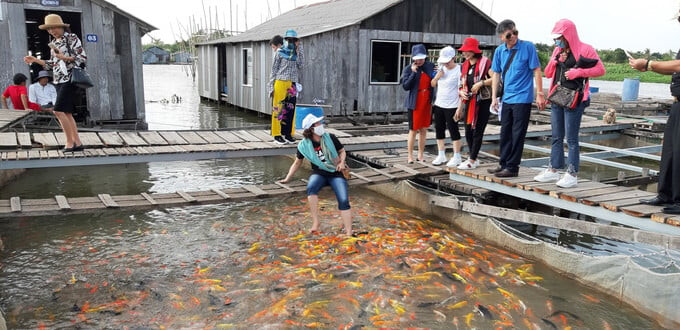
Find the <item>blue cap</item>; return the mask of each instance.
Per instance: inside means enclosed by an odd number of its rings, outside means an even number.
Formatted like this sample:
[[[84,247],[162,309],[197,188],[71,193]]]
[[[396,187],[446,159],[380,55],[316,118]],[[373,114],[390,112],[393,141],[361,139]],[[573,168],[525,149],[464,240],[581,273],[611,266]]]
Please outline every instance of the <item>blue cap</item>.
[[[417,44],[412,47],[412,51],[411,55],[413,60],[424,59],[427,57],[427,52],[425,46],[422,44]]]
[[[290,29],[285,32],[284,38],[298,38],[298,35],[296,31],[291,29]]]

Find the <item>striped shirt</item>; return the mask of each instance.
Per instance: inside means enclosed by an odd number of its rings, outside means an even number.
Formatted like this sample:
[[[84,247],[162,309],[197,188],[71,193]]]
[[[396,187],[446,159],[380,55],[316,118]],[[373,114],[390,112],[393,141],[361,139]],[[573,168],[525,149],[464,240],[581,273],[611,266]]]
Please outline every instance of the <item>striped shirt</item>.
[[[275,80],[285,81],[300,82],[302,74],[301,73],[304,63],[304,53],[302,45],[301,43],[297,48],[297,60],[293,61],[283,58],[277,51],[274,59],[271,74],[268,86],[269,93],[273,92]]]
[[[53,71],[53,80],[54,84],[66,83],[70,81],[72,68],[86,63],[87,57],[80,40],[76,34],[65,32],[62,37],[53,41],[53,43],[59,50],[61,54],[70,57],[74,57],[74,62],[65,63],[53,55],[54,51],[51,51],[52,55],[50,59],[45,61],[44,69]],[[69,41],[69,45],[65,44],[67,39]]]

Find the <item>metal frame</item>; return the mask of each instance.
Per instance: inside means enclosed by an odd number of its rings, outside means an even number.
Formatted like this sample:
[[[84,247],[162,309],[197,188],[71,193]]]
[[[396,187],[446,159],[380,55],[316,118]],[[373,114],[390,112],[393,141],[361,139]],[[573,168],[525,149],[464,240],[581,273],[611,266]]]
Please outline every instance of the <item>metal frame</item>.
[[[580,157],[590,157],[598,159],[605,159],[621,157],[630,155],[630,153],[637,153],[641,154],[650,153],[657,153],[661,151],[661,145],[655,145],[653,146],[648,146],[624,149],[614,149],[610,151],[602,151],[586,153],[581,154]],[[546,165],[550,158],[551,157],[542,157],[540,158],[534,158],[522,160],[521,165],[527,167],[538,167]]]
[[[370,61],[371,65],[369,73],[369,85],[385,85],[389,86],[394,85],[399,85],[399,80],[401,73],[400,71],[401,69],[400,63],[402,46],[402,41],[394,40],[389,40],[373,39],[369,41],[371,42],[371,46]],[[395,82],[373,82],[372,80],[373,46],[375,42],[388,43],[394,43],[398,44],[398,52],[397,56],[398,58],[397,69],[396,74],[397,72],[397,78]]]
[[[675,235],[680,235],[680,227],[677,227],[659,223],[646,219],[631,216],[621,212],[613,212],[599,206],[590,206],[578,203],[575,203],[530,191],[523,190],[496,183],[480,180],[469,177],[451,173],[449,178],[452,180],[520,198],[574,212],[590,216],[631,227],[645,230],[657,233]]]
[[[640,167],[602,159],[597,158],[584,155],[580,155],[580,160],[612,167],[630,171],[640,174],[646,172],[650,175],[658,176],[658,171],[649,169],[644,169]],[[540,147],[531,145],[525,144],[525,149],[533,151],[545,153],[549,154],[551,153],[550,149]]]
[[[241,70],[241,77],[242,75],[241,84],[242,87],[253,87],[254,79],[254,58],[251,62],[251,66],[249,70],[244,77],[244,68],[248,70],[248,58],[252,58],[254,53],[253,50],[253,47],[241,47],[241,56],[245,52],[247,57],[243,59]],[[251,78],[249,83],[244,83],[244,79],[247,82],[248,80],[248,73]]]

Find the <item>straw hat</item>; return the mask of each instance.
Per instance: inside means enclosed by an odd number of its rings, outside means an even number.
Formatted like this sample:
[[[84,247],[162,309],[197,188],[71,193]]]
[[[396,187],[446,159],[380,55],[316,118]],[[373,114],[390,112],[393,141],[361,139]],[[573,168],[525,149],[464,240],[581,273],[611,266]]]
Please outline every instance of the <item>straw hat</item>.
[[[60,16],[56,14],[50,14],[46,16],[45,17],[45,24],[39,26],[39,29],[44,30],[54,27],[67,27],[71,26],[69,24],[65,24]]]

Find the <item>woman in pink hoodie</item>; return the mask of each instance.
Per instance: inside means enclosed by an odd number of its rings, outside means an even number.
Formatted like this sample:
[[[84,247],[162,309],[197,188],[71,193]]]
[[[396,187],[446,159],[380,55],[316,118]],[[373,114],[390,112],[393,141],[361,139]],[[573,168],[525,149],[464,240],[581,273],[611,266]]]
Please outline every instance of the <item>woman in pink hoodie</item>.
[[[546,169],[533,178],[537,181],[542,182],[557,181],[557,185],[564,188],[577,186],[577,175],[579,168],[579,130],[582,116],[585,108],[590,105],[589,90],[589,78],[605,75],[605,69],[597,53],[593,47],[580,41],[576,28],[573,22],[567,19],[558,20],[551,33],[556,46],[549,62],[544,70],[545,76],[552,79],[550,94],[559,86],[578,91],[577,98],[574,107],[551,105],[552,144],[550,162]],[[568,149],[568,165],[565,173],[561,178],[558,169],[564,169],[565,164],[564,153],[564,139],[566,134]]]

